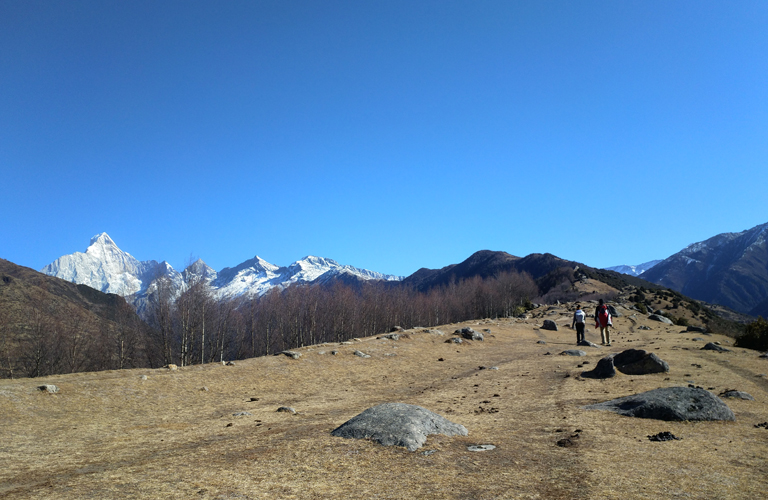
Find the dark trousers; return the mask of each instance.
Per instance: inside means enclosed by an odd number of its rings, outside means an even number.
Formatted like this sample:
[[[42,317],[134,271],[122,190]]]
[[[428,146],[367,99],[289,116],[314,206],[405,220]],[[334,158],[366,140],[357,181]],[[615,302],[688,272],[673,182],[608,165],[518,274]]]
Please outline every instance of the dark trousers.
[[[575,323],[577,338],[577,343],[585,341],[585,324],[583,323]]]

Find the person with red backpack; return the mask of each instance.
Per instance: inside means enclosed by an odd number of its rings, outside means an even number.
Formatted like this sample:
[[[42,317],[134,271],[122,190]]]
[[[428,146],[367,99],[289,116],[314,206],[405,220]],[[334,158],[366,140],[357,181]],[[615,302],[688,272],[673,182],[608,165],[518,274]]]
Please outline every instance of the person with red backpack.
[[[595,328],[599,328],[601,333],[602,344],[611,346],[609,328],[612,324],[610,312],[603,299],[600,299],[597,307],[595,311],[595,322],[596,320]]]

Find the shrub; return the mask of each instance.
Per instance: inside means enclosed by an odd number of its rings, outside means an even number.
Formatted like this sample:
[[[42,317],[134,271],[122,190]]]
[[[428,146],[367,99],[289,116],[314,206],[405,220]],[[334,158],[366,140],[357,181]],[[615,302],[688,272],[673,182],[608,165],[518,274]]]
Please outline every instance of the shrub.
[[[641,302],[637,302],[636,301],[635,306],[641,313],[645,314],[647,313],[647,309],[645,305]]]
[[[744,334],[736,339],[735,346],[758,350],[761,351],[768,351],[768,321],[759,316],[757,320],[747,325]]]
[[[680,317],[681,318],[676,318],[674,321],[675,324],[679,326],[685,326],[685,327],[689,326],[689,322],[688,319]]]

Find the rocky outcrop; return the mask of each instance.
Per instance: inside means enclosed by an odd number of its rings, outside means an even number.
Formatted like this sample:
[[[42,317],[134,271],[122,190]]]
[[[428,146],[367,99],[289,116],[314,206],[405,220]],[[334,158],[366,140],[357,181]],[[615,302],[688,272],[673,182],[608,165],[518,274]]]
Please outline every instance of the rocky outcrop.
[[[655,419],[669,421],[694,421],[735,420],[734,414],[726,404],[715,395],[701,388],[687,387],[670,387],[657,389],[604,402],[583,407],[589,410],[605,410],[632,417]]]

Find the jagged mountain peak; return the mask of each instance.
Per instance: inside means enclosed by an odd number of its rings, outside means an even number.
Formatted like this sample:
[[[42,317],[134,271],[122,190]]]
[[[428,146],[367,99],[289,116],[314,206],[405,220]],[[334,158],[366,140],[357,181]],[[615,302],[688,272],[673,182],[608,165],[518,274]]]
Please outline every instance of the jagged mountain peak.
[[[105,231],[94,236],[90,239],[89,246],[100,245],[106,245],[117,246],[113,240],[109,236]]]

